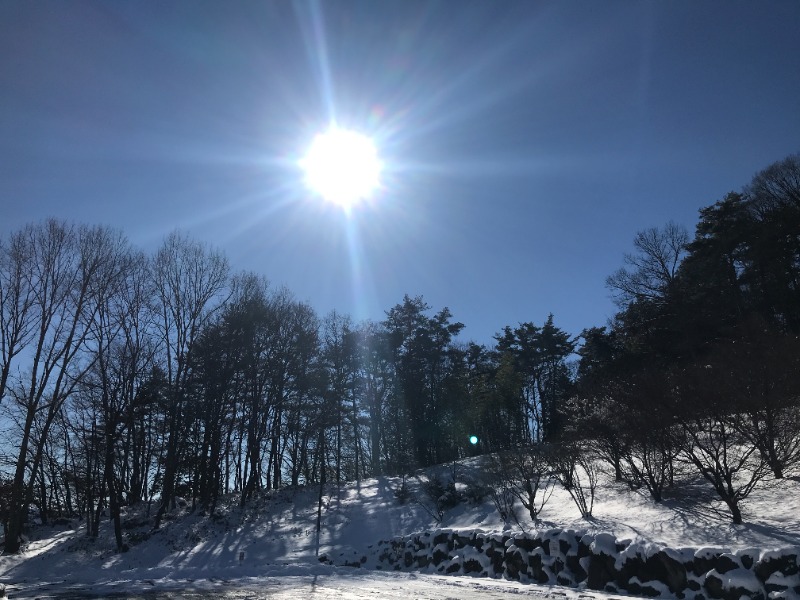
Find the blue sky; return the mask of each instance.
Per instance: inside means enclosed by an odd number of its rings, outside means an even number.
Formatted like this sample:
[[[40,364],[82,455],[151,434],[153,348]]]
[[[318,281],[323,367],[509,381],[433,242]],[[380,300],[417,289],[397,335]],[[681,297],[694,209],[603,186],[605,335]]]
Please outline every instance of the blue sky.
[[[487,343],[504,326],[530,320],[540,325],[551,311],[557,324],[572,333],[603,323],[615,312],[603,281],[620,266],[636,231],[673,220],[693,229],[699,209],[744,186],[756,171],[800,149],[800,2],[539,2],[531,1],[233,2],[11,2],[0,2],[0,235],[48,216],[120,227],[136,245],[150,251],[175,227],[225,250],[235,270],[254,270],[292,291],[323,315],[332,309],[376,321],[405,294],[422,295],[436,309],[446,306],[467,326],[461,337]],[[332,120],[374,136],[386,166],[382,191],[348,216],[305,191],[296,163],[315,134]]]

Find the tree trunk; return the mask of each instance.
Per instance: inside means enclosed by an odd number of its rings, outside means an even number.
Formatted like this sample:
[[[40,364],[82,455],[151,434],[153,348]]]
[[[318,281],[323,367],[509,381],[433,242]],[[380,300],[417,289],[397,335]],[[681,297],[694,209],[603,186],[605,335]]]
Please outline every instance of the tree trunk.
[[[110,516],[113,522],[114,532],[116,544],[116,551],[119,553],[125,550],[122,536],[121,519],[119,497],[114,471],[114,436],[113,432],[115,428],[112,423],[106,423],[106,446],[104,472],[105,484],[108,491]]]
[[[743,524],[742,515],[738,503],[735,499],[730,499],[725,501],[731,511],[733,524]]]
[[[318,499],[318,506],[316,527],[317,537],[317,556],[319,552],[319,541],[321,529],[321,518],[323,502],[324,488],[326,481],[325,456],[325,442],[324,431],[320,436],[320,441],[321,451],[319,460],[320,468],[320,481]]]
[[[371,374],[367,376],[368,389],[368,393],[370,405],[370,414],[371,456],[372,475],[376,477],[381,475],[380,448],[380,424],[381,416],[377,398],[377,394],[374,388],[374,384]]]
[[[167,444],[167,452],[165,461],[161,501],[155,518],[154,529],[158,529],[165,513],[174,501],[175,493],[175,480],[177,475],[178,459],[179,411],[180,411],[179,400],[175,398],[170,417],[169,436]]]
[[[19,450],[14,479],[12,483],[11,490],[7,533],[5,537],[4,554],[14,554],[20,551],[20,540],[24,523],[27,517],[28,501],[25,482],[25,472],[28,448],[30,441],[30,435],[33,423],[33,411],[28,411]]]

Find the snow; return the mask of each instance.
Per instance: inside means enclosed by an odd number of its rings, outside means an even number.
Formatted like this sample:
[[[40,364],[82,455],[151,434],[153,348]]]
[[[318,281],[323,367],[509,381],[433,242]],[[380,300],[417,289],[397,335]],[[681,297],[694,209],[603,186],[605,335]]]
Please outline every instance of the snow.
[[[715,556],[728,553],[727,549],[722,548],[718,547],[703,547],[698,549],[697,549],[694,555],[696,558],[705,559],[710,559]]]
[[[769,577],[766,582],[769,586],[769,584],[777,585],[789,588],[800,586],[800,575],[785,576],[782,572],[776,572]]]
[[[651,588],[657,592],[663,597],[670,597],[671,593],[668,587],[662,583],[657,581],[642,581],[636,577],[632,577],[630,581],[639,585],[645,588]]]
[[[760,557],[762,561],[775,560],[779,560],[789,556],[795,556],[796,561],[800,561],[800,547],[787,547],[763,551]]]
[[[21,555],[0,557],[0,579],[10,598],[43,597],[76,590],[96,594],[183,590],[234,597],[238,590],[256,590],[280,598],[312,593],[319,597],[446,598],[460,597],[501,598],[525,593],[540,597],[576,598],[589,595],[598,598],[613,597],[607,594],[476,577],[448,577],[431,572],[405,573],[322,565],[317,556],[339,553],[356,563],[382,540],[443,529],[500,540],[505,527],[490,499],[478,504],[462,504],[446,513],[441,523],[436,523],[430,513],[413,500],[400,505],[393,493],[401,484],[400,478],[382,477],[327,490],[320,535],[315,531],[317,488],[264,493],[243,509],[233,496],[221,504],[214,519],[191,513],[190,506],[176,509],[157,532],[151,530],[143,512],[130,509],[122,518],[131,525],[124,534],[138,541],[124,554],[115,554],[110,523],[104,520],[98,540],[86,539],[83,525],[75,521],[72,528],[35,527]],[[598,490],[593,519],[583,520],[566,492],[557,488],[535,527],[520,509],[517,515],[526,532],[539,531],[553,540],[568,540],[572,553],[576,537],[594,535],[593,551],[617,555],[614,540],[631,539],[632,545],[622,553],[639,552],[642,557],[667,546],[684,555],[707,556],[723,548],[734,556],[768,556],[778,558],[797,551],[800,541],[800,482],[788,479],[756,491],[744,506],[745,524],[734,526],[720,506],[705,504],[693,505],[678,497],[656,504],[645,495],[605,478]],[[477,478],[480,474],[478,459],[460,464],[457,475]],[[460,549],[458,561],[477,560],[483,568],[489,567],[486,557]],[[742,572],[719,575],[729,584],[752,584]],[[421,495],[422,472],[407,480],[413,492]],[[372,556],[365,567],[377,564]]]
[[[753,572],[742,568],[738,568],[722,574],[713,569],[708,575],[721,579],[724,590],[741,589],[746,590],[751,593],[748,595],[751,597],[763,592],[761,584]]]
[[[613,535],[606,533],[599,533],[589,547],[593,554],[605,554],[609,556],[614,556],[617,554],[616,549],[616,539]]]

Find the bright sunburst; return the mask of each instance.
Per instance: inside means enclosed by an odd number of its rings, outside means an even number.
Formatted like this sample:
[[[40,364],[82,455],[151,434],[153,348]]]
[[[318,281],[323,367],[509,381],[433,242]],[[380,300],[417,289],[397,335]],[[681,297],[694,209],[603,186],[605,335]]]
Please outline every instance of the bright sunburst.
[[[371,139],[357,132],[332,126],[328,131],[318,134],[314,139],[305,157],[299,163],[304,172],[306,185],[326,200],[347,209],[371,195],[379,185],[382,166],[375,146]]]

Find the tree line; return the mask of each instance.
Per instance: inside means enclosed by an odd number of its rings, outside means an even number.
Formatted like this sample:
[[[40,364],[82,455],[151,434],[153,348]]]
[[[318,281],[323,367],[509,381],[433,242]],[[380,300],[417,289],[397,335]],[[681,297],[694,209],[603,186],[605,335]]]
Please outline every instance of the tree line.
[[[53,220],[30,224],[0,240],[0,405],[3,441],[0,509],[5,531],[5,552],[19,552],[22,529],[33,511],[44,523],[59,515],[82,516],[89,536],[96,536],[103,513],[112,519],[118,550],[124,550],[121,507],[146,503],[156,528],[178,498],[186,498],[194,510],[212,512],[223,494],[236,493],[242,505],[259,490],[401,473],[479,453],[569,445],[571,465],[588,463],[575,450],[578,446],[607,461],[620,481],[649,488],[657,501],[687,463],[708,479],[735,513],[739,501],[769,472],[780,478],[800,460],[798,397],[800,305],[800,158],[793,156],[759,173],[748,187],[703,210],[694,239],[674,223],[639,233],[622,269],[608,279],[620,310],[608,326],[586,329],[577,339],[559,328],[550,314],[541,325],[528,322],[502,328],[491,346],[458,340],[463,327],[446,307],[435,311],[420,297],[406,296],[378,322],[357,323],[337,311],[324,316],[256,273],[233,273],[223,253],[176,231],[151,256],[140,251],[115,229]]]
[[[655,501],[661,501],[682,471],[702,478],[726,506],[734,523],[742,523],[741,502],[765,480],[782,478],[800,463],[800,195],[800,155],[793,155],[762,170],[741,192],[733,192],[701,211],[694,236],[674,223],[640,232],[634,239],[634,252],[624,257],[624,266],[606,280],[620,308],[609,326],[584,330],[577,376],[577,391],[568,404],[570,434],[583,440],[613,468],[616,479],[647,490]]]
[[[113,520],[118,549],[123,549],[121,507],[147,502],[156,528],[177,498],[188,498],[196,510],[213,511],[221,494],[238,493],[243,504],[258,490],[397,473],[466,456],[470,433],[481,436],[483,451],[499,444],[541,440],[551,426],[568,377],[566,362],[575,345],[550,319],[540,328],[529,323],[504,331],[498,350],[456,341],[463,327],[446,308],[434,312],[422,298],[406,296],[379,322],[357,323],[337,312],[321,317],[308,305],[255,273],[232,273],[223,254],[180,233],[172,233],[151,257],[132,246],[119,230],[52,220],[25,226],[0,242],[0,405],[3,427],[1,510],[7,553],[19,551],[22,530],[32,511],[44,522],[61,515],[81,515],[91,536],[96,536],[104,512]]]

